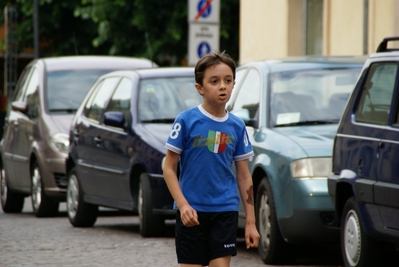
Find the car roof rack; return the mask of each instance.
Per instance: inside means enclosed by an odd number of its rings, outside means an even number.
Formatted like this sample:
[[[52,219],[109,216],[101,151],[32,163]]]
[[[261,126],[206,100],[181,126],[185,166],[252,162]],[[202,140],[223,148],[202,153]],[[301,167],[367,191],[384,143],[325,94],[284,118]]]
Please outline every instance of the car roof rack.
[[[377,53],[382,52],[395,51],[399,51],[399,48],[388,48],[387,45],[389,41],[399,41],[399,36],[391,36],[393,37],[388,37],[384,38],[382,42],[379,45],[376,51]]]

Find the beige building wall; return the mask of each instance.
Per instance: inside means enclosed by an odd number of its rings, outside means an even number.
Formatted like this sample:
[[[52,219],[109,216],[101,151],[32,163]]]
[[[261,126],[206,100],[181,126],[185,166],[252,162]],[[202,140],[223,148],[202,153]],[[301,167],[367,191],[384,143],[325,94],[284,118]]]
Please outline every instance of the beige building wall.
[[[288,5],[286,0],[240,0],[240,35],[239,40],[240,54],[239,63],[242,64],[254,60],[282,57],[286,56],[287,52]]]
[[[374,53],[383,38],[389,36],[399,36],[399,0],[323,0],[323,19],[322,48],[322,55],[357,55]],[[304,43],[305,37],[304,22],[304,4],[307,0],[240,0],[240,45],[239,64],[249,62],[247,61],[304,55]],[[368,12],[364,15],[364,7],[366,3]],[[364,18],[368,18],[368,22],[364,24]]]
[[[363,55],[363,0],[324,0],[323,29],[323,55]]]
[[[399,13],[399,1],[395,0],[391,1],[392,0],[369,0],[369,12],[368,49],[368,53],[372,53],[375,52],[379,44],[384,37],[398,35],[397,31],[399,28],[396,20],[396,28],[395,25],[395,18]],[[380,2],[384,2],[383,6]]]

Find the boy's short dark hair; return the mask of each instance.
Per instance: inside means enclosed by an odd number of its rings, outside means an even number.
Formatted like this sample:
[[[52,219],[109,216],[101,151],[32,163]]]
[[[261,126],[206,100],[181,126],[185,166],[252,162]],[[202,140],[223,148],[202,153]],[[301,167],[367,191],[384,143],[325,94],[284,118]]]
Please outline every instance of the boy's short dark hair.
[[[233,73],[233,77],[235,80],[236,71],[235,73],[236,67],[236,65],[234,61],[225,51],[221,52],[214,51],[202,57],[197,63],[195,67],[195,81],[202,86],[203,79],[204,77],[205,71],[208,67],[217,65],[218,64],[223,63],[229,66],[231,69]]]

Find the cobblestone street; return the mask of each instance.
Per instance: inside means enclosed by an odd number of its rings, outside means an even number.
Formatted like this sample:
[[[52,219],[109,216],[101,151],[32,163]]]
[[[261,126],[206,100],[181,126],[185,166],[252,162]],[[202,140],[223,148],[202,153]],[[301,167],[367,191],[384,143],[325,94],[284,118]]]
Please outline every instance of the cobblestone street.
[[[65,212],[65,204],[61,205],[61,213],[55,218],[36,218],[31,211],[30,201],[28,197],[22,214],[5,214],[0,211],[0,267],[7,267],[62,267],[131,266],[138,267],[161,266],[177,266],[174,246],[173,229],[174,225],[173,221],[168,222],[165,237],[157,238],[142,238],[139,233],[138,217],[124,214],[117,214],[113,211],[103,210],[93,228],[75,228],[71,226]],[[256,249],[245,250],[243,239],[238,238],[238,255],[232,259],[231,267],[254,267],[265,266],[258,256]],[[336,267],[338,265],[327,265]],[[309,267],[309,264],[304,264]]]

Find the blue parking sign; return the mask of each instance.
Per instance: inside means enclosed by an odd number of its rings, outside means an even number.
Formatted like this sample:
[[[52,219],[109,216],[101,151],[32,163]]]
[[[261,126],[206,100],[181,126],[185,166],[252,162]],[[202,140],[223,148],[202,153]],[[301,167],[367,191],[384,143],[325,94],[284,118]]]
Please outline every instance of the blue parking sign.
[[[211,52],[211,48],[209,44],[208,43],[204,41],[205,42],[202,42],[198,45],[197,52],[198,57],[201,58],[205,55]]]
[[[211,14],[212,10],[212,5],[210,3],[212,2],[209,0],[200,0],[198,3],[197,7],[198,15],[199,13],[201,17],[204,18],[208,17]]]

